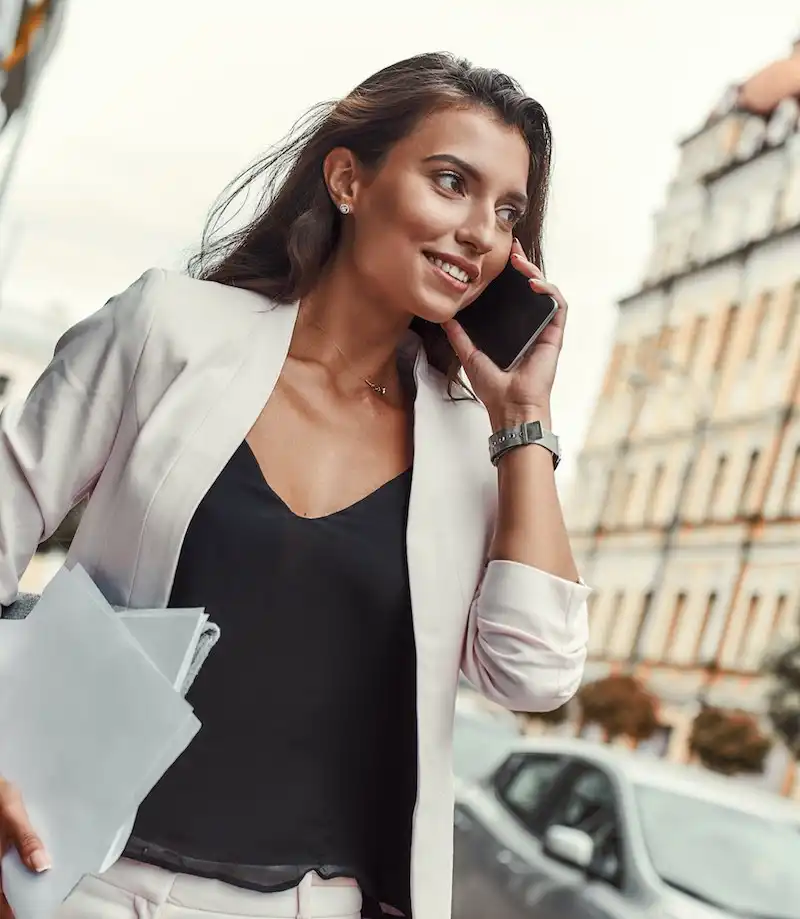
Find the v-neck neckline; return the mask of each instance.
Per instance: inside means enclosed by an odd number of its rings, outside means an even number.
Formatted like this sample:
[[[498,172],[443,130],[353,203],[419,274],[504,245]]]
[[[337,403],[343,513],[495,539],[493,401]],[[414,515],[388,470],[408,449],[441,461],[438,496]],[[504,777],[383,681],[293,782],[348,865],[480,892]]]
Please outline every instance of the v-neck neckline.
[[[304,521],[328,521],[356,510],[376,498],[397,483],[410,476],[413,466],[407,468],[378,486],[370,492],[357,499],[350,504],[324,515],[308,516],[298,514],[274,488],[269,482],[248,440],[246,438],[242,443],[242,448],[249,458],[248,460],[257,472],[261,484],[293,519]]]

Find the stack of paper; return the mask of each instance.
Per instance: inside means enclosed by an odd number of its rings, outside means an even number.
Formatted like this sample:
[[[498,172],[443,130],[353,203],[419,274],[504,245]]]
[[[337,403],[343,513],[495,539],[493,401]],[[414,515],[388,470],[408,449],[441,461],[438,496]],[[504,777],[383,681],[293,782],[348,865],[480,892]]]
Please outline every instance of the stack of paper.
[[[48,919],[85,874],[101,872],[118,857],[130,832],[136,810],[160,777],[185,749],[201,725],[179,691],[185,683],[207,618],[202,610],[155,610],[114,613],[82,568],[59,571],[25,620],[0,622],[0,775],[20,788],[33,825],[52,857],[53,869],[38,876],[28,870],[13,849],[2,859],[2,886],[16,919]]]

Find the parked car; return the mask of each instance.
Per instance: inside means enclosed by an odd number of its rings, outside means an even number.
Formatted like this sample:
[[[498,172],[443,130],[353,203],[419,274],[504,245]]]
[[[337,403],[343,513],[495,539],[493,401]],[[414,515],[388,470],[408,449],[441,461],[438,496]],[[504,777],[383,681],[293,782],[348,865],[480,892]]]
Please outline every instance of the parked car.
[[[694,767],[672,765],[584,740],[517,740],[502,762],[483,779],[457,782],[453,919],[703,919],[800,919],[800,808],[785,799]]]

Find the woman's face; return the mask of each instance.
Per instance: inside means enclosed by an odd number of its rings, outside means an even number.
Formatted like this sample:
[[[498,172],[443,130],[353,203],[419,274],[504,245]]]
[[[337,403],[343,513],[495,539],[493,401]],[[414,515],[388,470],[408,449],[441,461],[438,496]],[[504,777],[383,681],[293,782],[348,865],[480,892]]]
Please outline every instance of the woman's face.
[[[447,109],[424,118],[412,134],[397,143],[372,175],[355,168],[350,198],[351,210],[345,235],[359,280],[375,301],[439,324],[451,318],[472,301],[502,271],[509,257],[515,226],[524,212],[531,155],[522,134],[480,108]]]

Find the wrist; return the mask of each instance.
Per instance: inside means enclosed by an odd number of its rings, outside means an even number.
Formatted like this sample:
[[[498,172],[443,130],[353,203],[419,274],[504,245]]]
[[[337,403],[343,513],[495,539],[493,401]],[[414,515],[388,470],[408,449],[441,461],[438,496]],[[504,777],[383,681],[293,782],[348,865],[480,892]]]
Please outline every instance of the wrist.
[[[533,404],[521,406],[517,405],[511,406],[502,406],[498,410],[489,412],[490,421],[493,432],[515,427],[528,422],[537,421],[548,430],[552,430],[551,410],[549,405],[538,405]]]

